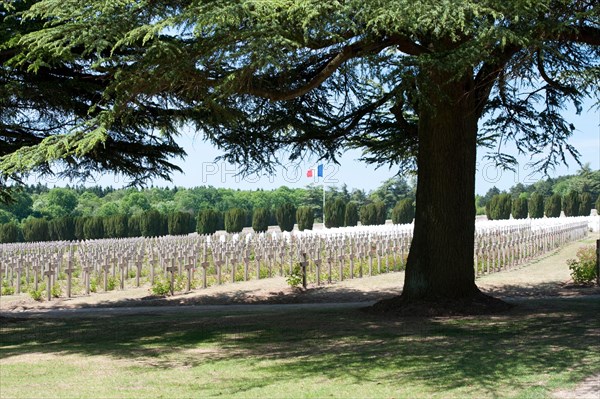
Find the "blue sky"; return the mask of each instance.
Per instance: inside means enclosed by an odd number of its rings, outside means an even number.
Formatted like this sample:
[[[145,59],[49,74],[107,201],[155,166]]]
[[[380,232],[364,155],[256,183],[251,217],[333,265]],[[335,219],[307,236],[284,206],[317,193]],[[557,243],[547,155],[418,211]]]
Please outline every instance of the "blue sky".
[[[210,144],[202,141],[201,136],[196,137],[190,132],[183,132],[177,142],[184,147],[188,155],[186,159],[175,161],[185,173],[174,173],[172,182],[156,180],[152,183],[156,186],[168,186],[191,187],[205,185],[230,188],[251,189],[273,189],[283,185],[290,187],[302,187],[312,182],[321,184],[324,178],[312,179],[306,177],[307,169],[315,166],[315,159],[308,159],[299,164],[290,164],[285,168],[279,168],[273,176],[249,176],[244,178],[236,175],[240,170],[234,165],[213,161],[221,153]],[[395,171],[384,167],[378,169],[357,160],[360,156],[360,151],[347,151],[340,159],[340,165],[324,164],[325,184],[340,186],[345,183],[350,188],[357,188],[369,191],[375,189],[386,179],[394,176]],[[483,159],[487,149],[479,149],[478,154],[478,169],[476,177],[476,193],[483,194],[494,185],[504,191],[519,182],[527,185],[545,177],[540,173],[535,173],[527,164],[533,160],[526,156],[517,156],[519,163],[516,172],[498,169],[490,161]],[[580,116],[569,110],[567,117],[577,128],[570,141],[581,154],[581,163],[589,163],[593,169],[600,169],[600,115],[596,109],[590,109],[591,101]],[[121,187],[128,182],[121,177],[112,175],[98,177],[97,182],[87,182],[91,185],[98,184],[105,186]],[[580,166],[572,159],[568,159],[569,166],[561,165],[549,176],[554,177],[567,174],[575,174]],[[41,182],[50,185],[62,186],[68,183],[45,178]],[[515,146],[508,146],[504,152],[516,155]]]

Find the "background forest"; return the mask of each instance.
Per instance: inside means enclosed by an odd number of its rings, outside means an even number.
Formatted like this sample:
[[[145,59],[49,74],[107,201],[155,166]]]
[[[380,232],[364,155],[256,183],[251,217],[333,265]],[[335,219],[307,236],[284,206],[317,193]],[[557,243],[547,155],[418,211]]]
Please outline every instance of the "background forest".
[[[84,239],[146,235],[183,234],[195,231],[205,233],[224,228],[231,231],[252,225],[256,231],[266,230],[265,226],[278,224],[277,210],[286,205],[293,221],[297,222],[296,209],[304,209],[300,214],[310,213],[310,219],[305,226],[311,229],[313,221],[321,222],[323,217],[322,186],[314,185],[293,189],[283,186],[274,190],[240,190],[207,186],[191,188],[147,188],[77,187],[53,188],[40,184],[26,186],[14,196],[14,202],[0,205],[0,242],[61,240],[65,239]],[[534,202],[539,202],[544,215],[551,216],[562,210],[568,215],[589,214],[588,209],[596,207],[600,193],[600,173],[585,166],[576,174],[541,180],[531,185],[516,184],[506,192],[493,187],[483,196],[477,195],[475,199],[477,215],[487,214],[488,218],[497,219],[507,218],[512,213],[514,217],[527,217],[528,210],[533,213]],[[398,176],[384,181],[380,187],[368,193],[359,189],[349,190],[345,184],[339,187],[326,187],[327,225],[333,227],[356,224],[359,220],[364,224],[377,224],[391,217],[394,222],[411,221],[414,213],[415,180]],[[207,229],[201,225],[199,215],[210,210],[214,226]],[[227,226],[227,213],[233,210],[237,212],[235,226]]]

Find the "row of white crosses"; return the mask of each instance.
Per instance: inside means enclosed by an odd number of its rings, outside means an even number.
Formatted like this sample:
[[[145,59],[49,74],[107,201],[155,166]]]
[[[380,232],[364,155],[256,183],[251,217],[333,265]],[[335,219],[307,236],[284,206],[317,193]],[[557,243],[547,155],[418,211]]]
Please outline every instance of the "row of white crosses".
[[[187,283],[185,289],[190,292],[196,273],[200,274],[201,287],[205,288],[212,284],[221,284],[292,273],[295,266],[302,264],[316,284],[400,270],[404,268],[412,237],[412,225],[382,225],[285,233],[237,234],[170,236],[155,238],[137,238],[25,244],[0,244],[0,276],[20,294],[22,275],[29,281],[32,273],[36,290],[40,280],[45,278],[49,301],[52,286],[58,283],[59,276],[66,286],[66,296],[72,297],[72,277],[77,271],[86,296],[90,294],[90,279],[98,275],[107,291],[109,278],[118,280],[122,290],[130,286],[139,287],[144,267],[148,271],[150,285],[159,274],[168,279],[173,291],[175,276],[184,276]],[[559,218],[548,219],[477,222],[473,263],[476,274],[489,273],[513,267],[573,240],[582,238],[588,231],[588,218]],[[130,278],[132,269],[135,275]]]

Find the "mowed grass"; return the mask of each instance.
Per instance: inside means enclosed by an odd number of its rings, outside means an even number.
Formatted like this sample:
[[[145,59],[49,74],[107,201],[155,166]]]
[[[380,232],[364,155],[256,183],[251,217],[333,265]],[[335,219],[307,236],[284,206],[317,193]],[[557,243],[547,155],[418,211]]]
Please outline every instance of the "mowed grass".
[[[600,302],[597,298],[573,299],[524,300],[511,312],[497,316],[449,318],[392,318],[369,315],[355,309],[337,310],[298,310],[286,312],[184,315],[97,316],[93,318],[33,319],[2,322],[0,334],[0,398],[187,398],[216,397],[265,398],[330,397],[375,398],[430,397],[434,398],[497,397],[545,398],[558,388],[570,388],[586,377],[600,372]]]

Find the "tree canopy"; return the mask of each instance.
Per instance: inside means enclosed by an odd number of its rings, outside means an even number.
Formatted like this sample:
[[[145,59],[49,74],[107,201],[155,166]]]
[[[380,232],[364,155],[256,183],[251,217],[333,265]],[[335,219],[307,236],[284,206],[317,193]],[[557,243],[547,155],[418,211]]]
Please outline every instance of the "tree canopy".
[[[170,172],[179,169],[170,158],[184,155],[184,151],[173,140],[177,127],[163,117],[168,111],[151,103],[136,100],[137,105],[113,118],[106,115],[106,110],[114,104],[104,93],[115,72],[107,67],[95,68],[96,55],[81,48],[76,49],[70,54],[54,54],[44,58],[28,59],[25,53],[25,37],[42,29],[49,18],[25,17],[23,13],[35,1],[2,1],[0,5],[0,150],[1,163],[0,191],[6,192],[6,185],[30,173],[40,175],[57,173],[59,177],[83,179],[108,170],[132,177],[134,183],[140,184],[152,177],[170,178]],[[110,119],[110,123],[96,123],[106,118]]]
[[[599,98],[600,11],[596,2],[579,0],[439,1],[394,0],[327,2],[312,0],[244,0],[235,2],[151,0],[100,1],[46,0],[23,2],[30,7],[22,16],[28,21],[44,21],[43,27],[20,35],[15,45],[20,50],[10,63],[39,73],[47,66],[75,65],[92,78],[104,77],[99,96],[88,102],[87,115],[66,134],[49,136],[35,146],[24,148],[0,159],[0,171],[17,174],[46,165],[48,160],[86,154],[109,142],[113,130],[150,138],[155,131],[164,131],[168,140],[178,122],[189,122],[209,140],[225,151],[225,160],[244,165],[249,172],[270,167],[281,161],[281,149],[287,150],[292,160],[311,152],[332,160],[346,148],[362,148],[365,161],[418,171],[414,237],[409,255],[403,299],[477,297],[473,268],[474,181],[477,144],[491,147],[491,157],[508,166],[515,159],[501,150],[503,143],[514,139],[519,151],[545,155],[538,167],[544,170],[578,152],[567,142],[575,127],[563,118],[562,110],[570,103],[580,112],[584,97]],[[477,126],[486,117],[482,130]],[[62,151],[64,141],[70,151]]]

